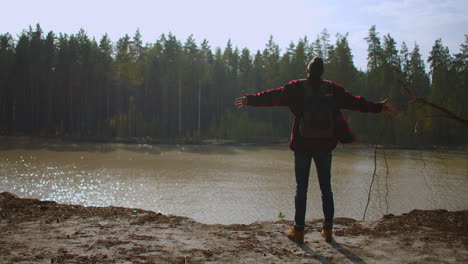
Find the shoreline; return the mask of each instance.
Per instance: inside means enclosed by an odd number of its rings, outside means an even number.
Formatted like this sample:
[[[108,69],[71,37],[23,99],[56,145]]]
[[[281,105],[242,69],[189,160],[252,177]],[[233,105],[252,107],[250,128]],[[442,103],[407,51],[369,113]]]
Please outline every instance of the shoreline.
[[[203,224],[186,217],[160,214],[145,210],[119,207],[86,207],[78,205],[59,204],[53,201],[43,201],[36,199],[20,198],[12,193],[0,193],[0,263],[7,263],[351,263],[461,263],[468,258],[468,210],[450,212],[446,210],[415,210],[398,216],[388,215],[376,221],[359,221],[348,218],[335,218],[334,240],[331,244],[325,243],[319,233],[321,226],[321,219],[306,221],[306,244],[298,245],[286,239],[284,232],[293,222],[284,220],[268,222],[255,222],[251,224],[213,225]]]
[[[289,141],[285,140],[258,142],[241,142],[233,140],[214,139],[192,140],[158,140],[147,137],[139,138],[89,138],[67,137],[25,136],[0,136],[0,143],[3,144],[17,145],[26,144],[40,144],[44,145],[53,144],[118,144],[141,145],[167,146],[168,145],[194,145],[233,146],[242,147],[257,146],[261,147],[268,146],[283,146],[289,149]],[[413,150],[441,150],[468,151],[468,145],[450,146],[440,146],[436,145],[424,146],[410,146],[388,145],[376,145],[380,149]],[[362,148],[375,149],[375,144],[357,142],[352,144],[338,144],[336,149],[357,149]]]

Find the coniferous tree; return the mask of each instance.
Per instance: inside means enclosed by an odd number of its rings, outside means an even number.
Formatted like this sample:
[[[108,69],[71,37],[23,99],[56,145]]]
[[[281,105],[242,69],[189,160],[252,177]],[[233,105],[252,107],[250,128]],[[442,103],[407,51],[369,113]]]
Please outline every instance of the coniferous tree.
[[[30,82],[32,82],[32,76],[30,76],[31,66],[30,59],[30,38],[24,30],[19,37],[15,49],[15,60],[12,75],[14,86],[12,100],[13,98],[13,124],[14,126],[13,133],[17,135],[28,134],[32,134],[32,133],[27,126],[31,123],[29,118],[28,111],[30,108]]]
[[[330,54],[329,63],[327,66],[326,77],[339,83],[345,86],[350,88],[352,87],[354,92],[358,88],[357,79],[357,70],[354,65],[353,60],[353,56],[351,52],[347,38],[348,38],[348,34],[344,35],[338,35],[335,45]]]
[[[453,82],[452,73],[450,69],[453,59],[449,51],[448,47],[444,46],[441,39],[437,39],[430,53],[428,60],[430,64],[430,70],[432,86],[429,96],[431,101],[441,105],[447,105],[450,111],[453,105],[454,95],[453,92],[449,90],[449,87],[453,87]],[[433,118],[429,121],[431,125],[430,128],[433,129],[432,138],[433,141],[440,144],[449,144],[453,128],[449,122],[443,118],[434,110],[430,109],[429,115]]]
[[[306,53],[307,49],[307,44],[306,39],[300,39],[296,45],[295,44],[295,49],[292,57],[291,64],[291,73],[294,74],[293,79],[297,79],[302,78],[306,75],[305,70],[307,66],[308,60],[307,62],[308,57]]]
[[[429,78],[425,70],[425,65],[420,53],[419,47],[416,43],[410,54],[406,48],[407,53],[404,60],[403,65],[405,80],[405,85],[409,86],[419,97],[426,97],[428,94],[430,85]],[[403,111],[399,116],[402,117],[398,119],[399,124],[401,124],[400,133],[404,135],[400,141],[404,144],[413,144],[421,145],[422,141],[421,127],[419,127],[420,120],[426,115],[426,111],[419,106],[413,104],[409,104],[407,109]]]
[[[12,79],[12,71],[14,67],[15,53],[14,41],[11,35],[7,33],[7,34],[0,35],[0,108],[0,135],[6,134],[7,135],[12,133],[11,129],[13,128],[14,114],[14,101],[12,85],[16,85],[15,84]]]
[[[465,41],[460,45],[460,49],[459,53],[455,54],[453,66],[453,71],[455,72],[456,84],[452,88],[455,94],[455,98],[459,98],[455,101],[455,105],[454,109],[455,113],[466,120],[468,117],[468,109],[464,101],[468,96],[468,35],[465,35]],[[458,126],[459,138],[463,142],[468,142],[468,130],[466,127],[462,127]]]
[[[383,49],[381,44],[381,40],[374,24],[369,30],[369,35],[365,39],[368,44],[368,54],[367,58],[368,62],[367,73],[367,81],[366,90],[363,90],[361,95],[370,100],[376,100],[382,96],[385,90],[383,81],[384,77],[384,70],[383,66],[384,58]],[[377,141],[381,141],[382,127],[383,125],[381,120],[371,114],[370,116],[366,116],[367,122],[361,122],[361,123],[357,130],[360,131],[369,131],[363,135],[365,140],[373,143],[377,143]]]
[[[243,90],[247,91],[250,86],[251,79],[252,73],[252,60],[251,55],[249,49],[245,48],[243,49],[242,49],[239,61],[239,83],[241,90]]]
[[[402,70],[402,75],[404,79],[403,81],[407,82],[408,80],[409,71],[410,63],[410,55],[409,50],[407,44],[403,41],[401,45],[400,52],[400,58]]]
[[[382,59],[383,61],[382,54],[382,50],[380,38],[378,35],[379,34],[376,30],[376,26],[375,25],[370,28],[368,37],[365,38],[369,46],[368,47],[368,66],[367,64],[368,71],[374,71],[378,69],[382,64]]]
[[[408,81],[408,85],[418,94],[418,96],[424,97],[428,96],[430,84],[429,79],[425,70],[426,67],[421,55],[419,47],[416,43],[410,55],[409,62],[407,70]]]
[[[325,63],[328,63],[329,57],[329,52],[332,48],[330,42],[330,34],[329,34],[327,29],[325,27],[320,34],[320,45],[322,49],[321,54],[322,52],[322,57]]]
[[[456,98],[468,98],[468,35],[465,35],[465,41],[460,46],[460,52],[455,55],[454,61],[453,65],[456,76],[456,84],[453,88],[455,95],[456,93]],[[468,118],[468,108],[463,102],[463,100],[457,100],[457,106],[456,113],[465,118]]]
[[[401,63],[399,53],[396,47],[396,41],[388,34],[384,36],[383,51],[383,89],[381,92],[383,96],[391,98],[393,103],[400,106],[404,104],[404,96],[401,89],[400,84],[400,80],[403,79],[401,67]]]
[[[296,72],[295,74],[292,70],[291,64],[292,65],[295,54],[295,45],[292,41],[286,50],[286,51],[281,57],[279,64],[280,79],[281,83],[285,83],[289,81],[294,78],[295,75],[296,77]]]
[[[99,87],[98,94],[98,103],[97,122],[98,136],[109,136],[110,134],[108,130],[112,116],[111,107],[115,97],[112,97],[112,75],[113,77],[112,67],[113,57],[112,59],[113,51],[113,47],[110,39],[106,33],[100,40],[98,49],[97,54],[97,74],[99,77],[97,80],[97,86]]]
[[[56,88],[55,74],[56,60],[57,51],[56,44],[56,37],[53,32],[49,32],[46,37],[44,41],[44,72],[44,85],[42,94],[41,92],[41,97],[43,101],[41,112],[42,119],[39,121],[41,134],[48,136],[56,136],[53,130],[54,126],[54,96]]]

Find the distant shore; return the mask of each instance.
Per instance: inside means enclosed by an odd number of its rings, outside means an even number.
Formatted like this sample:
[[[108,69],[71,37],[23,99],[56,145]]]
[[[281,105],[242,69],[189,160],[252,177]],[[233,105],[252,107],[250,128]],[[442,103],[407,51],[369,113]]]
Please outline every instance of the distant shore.
[[[213,145],[236,146],[282,146],[289,147],[289,141],[287,140],[251,142],[245,142],[233,140],[217,139],[188,139],[168,140],[154,139],[150,137],[130,138],[107,138],[85,137],[52,137],[30,136],[0,136],[0,144],[6,146],[10,145],[33,144],[107,144],[137,144],[160,145]],[[439,146],[435,145],[419,146],[380,145],[376,145],[380,149],[394,149],[417,150],[445,150],[468,151],[468,145],[450,146]],[[337,148],[375,148],[374,144],[362,142],[358,142],[351,144],[338,144]]]
[[[0,263],[204,263],[462,263],[468,259],[468,210],[450,212],[445,210],[415,210],[399,216],[388,215],[379,220],[362,222],[347,218],[336,218],[335,234],[334,241],[330,244],[324,242],[319,233],[321,224],[321,219],[308,221],[306,225],[306,244],[298,245],[285,238],[284,231],[293,223],[289,221],[257,222],[247,225],[210,225],[199,223],[189,218],[170,215],[164,215],[149,211],[118,207],[85,207],[78,205],[59,204],[55,202],[21,198],[11,193],[0,193]]]

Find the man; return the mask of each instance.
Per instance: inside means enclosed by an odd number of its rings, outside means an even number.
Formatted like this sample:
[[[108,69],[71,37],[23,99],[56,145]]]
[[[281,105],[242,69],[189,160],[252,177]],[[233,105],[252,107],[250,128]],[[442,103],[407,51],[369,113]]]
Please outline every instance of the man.
[[[326,242],[332,242],[332,234],[334,211],[334,204],[331,183],[331,171],[332,151],[339,142],[346,143],[357,141],[340,110],[345,109],[363,112],[384,113],[391,114],[396,111],[395,107],[387,105],[387,99],[379,103],[370,102],[359,96],[353,96],[340,85],[333,82],[321,80],[324,70],[323,60],[319,57],[314,57],[306,67],[307,79],[303,80],[294,80],[282,87],[254,94],[247,94],[242,91],[242,97],[235,99],[235,105],[239,108],[246,106],[257,106],[261,107],[278,106],[287,106],[295,116],[290,139],[290,149],[294,152],[295,162],[296,191],[295,198],[295,225],[285,233],[293,241],[300,244],[304,243],[304,235],[305,217],[308,186],[311,162],[313,158],[316,167],[321,193],[324,218],[322,234]],[[329,109],[331,122],[327,121],[327,109]],[[313,132],[308,132],[307,123],[312,123],[309,130]],[[318,119],[313,119],[314,113]]]

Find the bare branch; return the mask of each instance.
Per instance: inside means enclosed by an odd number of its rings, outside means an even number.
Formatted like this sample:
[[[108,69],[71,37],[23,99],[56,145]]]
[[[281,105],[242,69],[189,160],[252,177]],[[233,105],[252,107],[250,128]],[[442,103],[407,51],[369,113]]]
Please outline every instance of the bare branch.
[[[429,105],[429,106],[438,110],[444,113],[446,117],[455,120],[465,126],[468,127],[468,121],[456,115],[447,109],[443,107],[430,102],[422,98],[417,97],[410,89],[409,87],[405,85],[402,81],[398,81],[403,85],[403,87],[407,93],[412,99],[407,103],[411,103],[416,102],[422,104]]]
[[[368,208],[370,202],[372,189],[375,179],[377,175],[377,152],[378,146],[376,143],[374,146],[374,169],[372,177],[372,180],[370,184],[367,201],[363,215],[363,222],[365,219]]]

